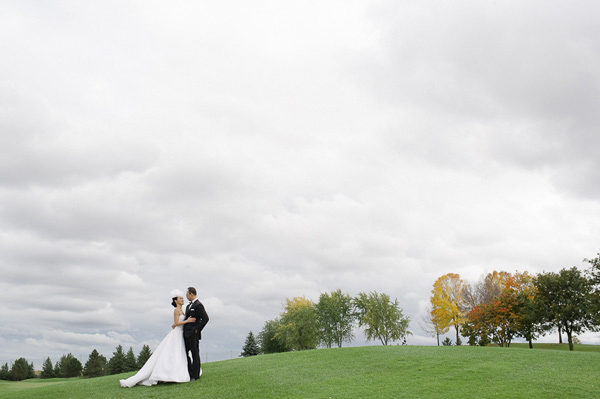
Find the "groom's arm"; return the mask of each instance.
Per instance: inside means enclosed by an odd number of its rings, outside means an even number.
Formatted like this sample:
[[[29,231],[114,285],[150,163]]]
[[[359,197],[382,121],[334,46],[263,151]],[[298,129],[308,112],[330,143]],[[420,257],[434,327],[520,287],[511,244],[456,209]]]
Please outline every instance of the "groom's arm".
[[[202,303],[198,302],[200,306],[196,309],[196,324],[195,326],[199,332],[202,331],[205,326],[208,322],[209,321],[209,317]]]

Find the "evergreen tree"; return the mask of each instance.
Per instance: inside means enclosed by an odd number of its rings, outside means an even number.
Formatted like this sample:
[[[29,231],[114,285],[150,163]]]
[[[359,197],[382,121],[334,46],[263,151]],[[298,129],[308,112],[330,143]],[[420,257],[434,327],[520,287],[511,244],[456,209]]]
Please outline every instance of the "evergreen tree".
[[[29,373],[28,378],[34,378],[36,377],[35,372],[35,370],[33,362],[32,361],[29,365]]]
[[[125,357],[125,371],[128,372],[134,371],[138,370],[138,364],[132,347],[131,346]]]
[[[42,370],[40,377],[43,379],[52,378],[55,376],[54,373],[54,369],[51,361],[49,357],[44,361],[43,365]]]
[[[9,380],[10,378],[10,369],[7,362],[4,365],[0,367],[0,380]]]
[[[32,377],[33,371],[33,365],[28,363],[25,358],[20,358],[16,361],[15,361],[10,370],[9,375],[11,380],[18,381],[24,380]]]
[[[106,358],[98,353],[95,348],[90,355],[88,360],[85,365],[83,372],[83,376],[90,378],[103,376],[107,374],[107,362]]]
[[[138,368],[144,367],[143,366],[151,356],[152,355],[152,351],[151,351],[149,346],[148,345],[144,345],[141,350],[138,356],[137,361]]]
[[[63,378],[67,378],[78,377],[81,375],[83,367],[80,361],[70,353],[67,355],[63,355],[59,361],[60,365],[60,369],[57,377]]]
[[[59,361],[56,362],[54,366],[54,377],[58,377],[60,374],[60,358]]]
[[[252,331],[250,331],[246,339],[245,344],[243,348],[243,352],[241,354],[242,357],[246,357],[253,356],[260,354],[260,350],[258,344]]]
[[[125,365],[125,354],[123,353],[123,349],[121,345],[118,345],[115,352],[114,351],[112,356],[108,363],[108,370],[109,374],[118,374],[126,372]]]

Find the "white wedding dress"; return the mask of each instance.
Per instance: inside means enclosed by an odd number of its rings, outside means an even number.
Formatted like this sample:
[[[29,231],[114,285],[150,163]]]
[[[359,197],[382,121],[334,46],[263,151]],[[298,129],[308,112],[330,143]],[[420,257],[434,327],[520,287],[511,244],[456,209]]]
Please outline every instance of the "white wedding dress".
[[[136,385],[143,385],[147,386],[156,385],[159,381],[164,382],[174,382],[181,383],[190,381],[187,362],[187,356],[185,349],[182,326],[180,325],[171,330],[162,341],[151,356],[137,374],[127,379],[119,381],[122,387],[132,387]],[[183,321],[185,316],[180,314],[179,321]]]

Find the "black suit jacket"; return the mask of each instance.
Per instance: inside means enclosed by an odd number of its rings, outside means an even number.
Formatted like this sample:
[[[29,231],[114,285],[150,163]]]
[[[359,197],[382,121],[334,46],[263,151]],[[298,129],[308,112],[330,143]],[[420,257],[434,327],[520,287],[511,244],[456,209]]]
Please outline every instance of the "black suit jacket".
[[[201,339],[201,332],[209,320],[208,314],[207,314],[203,305],[197,298],[186,309],[185,320],[192,317],[196,319],[195,323],[190,323],[184,324],[184,337],[190,337],[195,334],[198,334],[198,339]]]

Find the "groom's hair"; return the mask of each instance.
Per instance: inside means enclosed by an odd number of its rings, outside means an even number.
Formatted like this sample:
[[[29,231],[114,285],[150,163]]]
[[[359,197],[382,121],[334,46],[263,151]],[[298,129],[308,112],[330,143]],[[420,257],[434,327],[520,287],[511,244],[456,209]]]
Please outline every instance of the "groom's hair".
[[[195,296],[197,295],[197,292],[195,288],[193,287],[188,287],[188,292]]]

